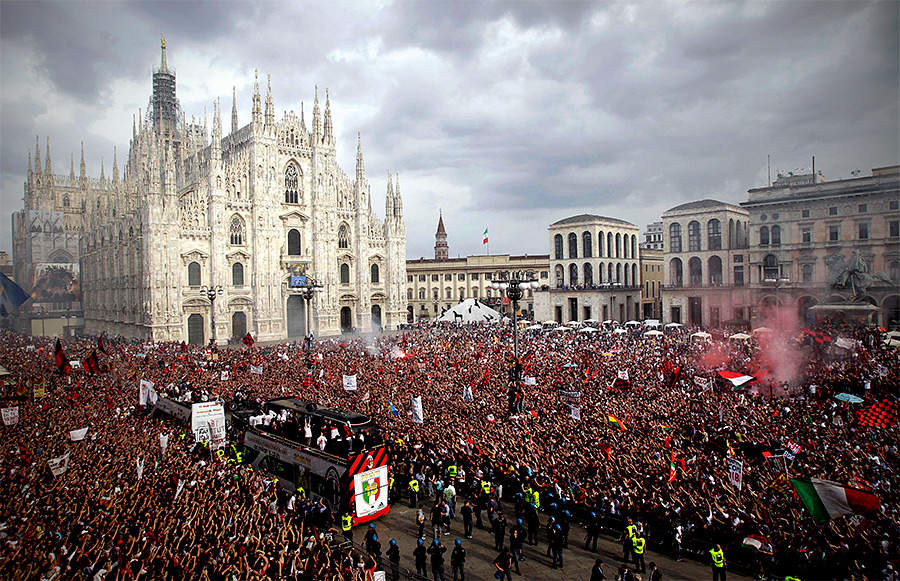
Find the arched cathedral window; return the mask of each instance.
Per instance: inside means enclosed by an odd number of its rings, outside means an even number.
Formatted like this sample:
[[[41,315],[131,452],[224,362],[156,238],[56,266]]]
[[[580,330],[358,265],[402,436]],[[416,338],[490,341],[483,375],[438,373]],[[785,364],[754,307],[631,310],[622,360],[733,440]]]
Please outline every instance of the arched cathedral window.
[[[230,230],[230,244],[235,245],[243,245],[244,231],[244,223],[240,216],[236,215],[232,218]]]
[[[285,203],[289,203],[294,204],[299,203],[300,195],[299,191],[300,175],[297,166],[292,163],[287,166],[285,173]]]
[[[343,224],[339,227],[338,238],[338,245],[340,249],[347,249],[349,246],[349,232],[347,226]]]

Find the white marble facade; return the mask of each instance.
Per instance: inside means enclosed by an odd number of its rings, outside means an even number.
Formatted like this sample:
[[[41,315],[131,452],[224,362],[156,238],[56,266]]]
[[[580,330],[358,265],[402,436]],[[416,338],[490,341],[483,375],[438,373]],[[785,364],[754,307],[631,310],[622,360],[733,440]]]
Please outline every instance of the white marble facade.
[[[123,179],[105,187],[86,204],[80,254],[86,332],[105,332],[164,341],[208,342],[212,336],[210,303],[201,287],[221,284],[224,292],[214,301],[216,342],[239,338],[249,330],[258,341],[302,337],[307,329],[306,301],[291,283],[291,273],[313,277],[325,285],[312,300],[309,319],[314,335],[332,335],[351,329],[365,331],[396,327],[406,321],[405,276],[406,237],[398,178],[388,175],[384,220],[376,218],[364,166],[362,148],[358,141],[355,176],[347,176],[338,164],[330,101],[326,92],[323,114],[316,91],[309,129],[302,107],[299,115],[289,110],[276,122],[270,83],[264,102],[255,83],[250,124],[239,127],[236,102],[233,106],[230,133],[223,136],[220,105],[213,103],[213,125],[186,120],[175,98],[175,73],[167,66],[163,41],[161,66],[153,73],[153,95],[147,115],[138,114]]]

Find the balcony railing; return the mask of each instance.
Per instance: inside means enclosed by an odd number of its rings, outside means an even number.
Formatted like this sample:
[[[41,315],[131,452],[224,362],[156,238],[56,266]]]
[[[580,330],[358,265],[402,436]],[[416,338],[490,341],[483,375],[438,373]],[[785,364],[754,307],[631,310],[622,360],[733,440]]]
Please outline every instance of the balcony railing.
[[[621,283],[607,283],[587,285],[583,284],[567,285],[558,282],[551,290],[580,291],[609,291],[632,290],[639,290],[643,287],[640,285],[630,285],[626,286]]]

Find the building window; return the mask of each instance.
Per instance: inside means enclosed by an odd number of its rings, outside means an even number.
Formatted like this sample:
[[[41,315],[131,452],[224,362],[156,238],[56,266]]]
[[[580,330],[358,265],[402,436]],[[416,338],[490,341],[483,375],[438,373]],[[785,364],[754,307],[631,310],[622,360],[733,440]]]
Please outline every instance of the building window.
[[[735,255],[733,258],[733,262],[738,263],[742,263],[744,262],[743,257],[744,259],[744,256],[739,254],[740,255]]]
[[[239,287],[244,285],[244,271],[242,263],[235,263],[232,267],[232,286]]]
[[[547,271],[541,271],[540,274],[540,278],[543,279],[547,279],[549,275],[549,272]]]
[[[460,287],[458,288],[459,300],[462,301],[465,297],[465,291],[464,287]]]
[[[591,263],[586,263],[583,265],[584,283],[587,286],[593,286],[593,269]]]
[[[699,222],[695,221],[691,221],[688,225],[689,251],[700,251],[701,247],[700,226]]]
[[[768,246],[770,242],[769,234],[769,230],[768,226],[762,226],[760,229],[760,245],[764,246]]]
[[[721,286],[723,282],[722,267],[722,262],[720,256],[713,256],[708,259],[709,280],[710,286]]]
[[[811,227],[805,227],[801,229],[802,244],[807,245],[811,245]]]
[[[733,271],[733,285],[736,287],[744,287],[744,266],[734,266]]]
[[[195,262],[191,262],[188,266],[188,285],[192,287],[201,286],[201,272],[199,263]]]
[[[480,276],[479,273],[471,273],[470,276],[470,280],[479,280]]]
[[[425,291],[424,289],[420,289],[419,288],[418,293],[419,300],[424,300],[425,298]]]
[[[858,224],[858,240],[869,240],[869,224],[865,222]]]
[[[300,172],[298,168],[295,164],[291,163],[287,167],[285,171],[285,196],[284,194],[285,203],[295,204],[299,203],[300,195]]]
[[[411,289],[407,289],[407,298],[408,300],[412,300],[413,298],[413,290]]]
[[[767,254],[763,261],[763,276],[765,280],[777,280],[779,275],[779,267],[777,259],[773,254]]]
[[[457,276],[457,280],[460,281],[464,281],[465,279],[465,274],[463,273],[459,273]]]
[[[346,224],[341,224],[339,228],[338,235],[338,245],[339,249],[345,249],[349,248],[349,229]]]
[[[372,264],[370,270],[370,282],[376,284],[380,282],[380,275],[379,268],[377,264]]]
[[[809,209],[805,209],[801,211],[801,217],[804,218],[809,218],[810,214],[810,210]]]
[[[803,283],[809,283],[813,282],[813,264],[803,264],[801,267],[801,279]]]
[[[420,274],[418,277],[418,281],[420,282],[424,282],[426,281],[426,277],[424,274]]]
[[[574,286],[578,284],[578,268],[577,264],[573,263],[569,265],[569,285]]]
[[[439,281],[439,275],[437,274],[432,274],[431,277],[431,281],[435,282]]]
[[[244,223],[241,217],[236,215],[232,218],[230,230],[230,244],[235,245],[243,245],[244,229]]]
[[[774,246],[779,246],[781,243],[781,228],[777,225],[773,225],[771,228],[771,244]]]
[[[890,263],[889,268],[889,276],[892,281],[900,283],[900,262],[895,261]]]
[[[697,257],[692,257],[689,261],[688,270],[689,268],[689,274],[690,286],[694,287],[698,287],[702,286],[703,279],[702,272],[702,261]]]
[[[669,285],[677,288],[683,286],[683,271],[682,260],[679,258],[673,258],[670,262]]]
[[[900,221],[896,220],[889,221],[889,237],[893,239],[900,238]]]
[[[339,271],[340,271],[340,283],[345,285],[350,283],[350,272],[349,265],[345,263],[341,263]]]
[[[890,210],[896,210],[900,209],[900,201],[896,200],[892,200],[889,202],[889,206]]]
[[[449,299],[448,300],[452,298],[452,288],[450,287],[446,287],[445,290],[445,299]]]
[[[621,257],[621,251],[622,247],[621,234],[616,232],[615,237],[615,257],[617,258]]]
[[[439,298],[439,293],[438,289],[432,289],[432,292],[433,300],[438,300]]]
[[[296,256],[301,254],[300,234],[298,230],[294,229],[289,230],[287,239],[288,245],[288,255]]]
[[[444,280],[447,281],[452,281],[452,274],[447,273],[447,274],[444,275]]]
[[[721,250],[721,222],[717,219],[708,220],[708,250]]]
[[[411,275],[407,275],[407,282],[411,283],[412,281],[413,283],[413,276]]]
[[[830,216],[834,216],[838,215],[838,208],[836,207],[829,207],[828,214]]]
[[[556,234],[554,237],[554,249],[555,251],[554,256],[556,260],[560,260],[564,258],[563,253],[563,239],[561,234]]]
[[[829,225],[829,236],[828,240],[831,242],[836,242],[840,240],[840,229],[839,225]]]
[[[582,235],[583,255],[584,258],[592,258],[592,234],[586,230]]]
[[[859,204],[858,207],[858,213],[867,213],[867,204]]]
[[[479,294],[479,291],[477,287],[476,287],[472,289],[472,297],[474,298],[478,298]]]
[[[568,236],[568,258],[573,259],[578,257],[577,248],[578,242],[576,233],[570,233]]]
[[[773,220],[777,220],[779,219],[779,215],[777,212],[772,214],[772,218]]]

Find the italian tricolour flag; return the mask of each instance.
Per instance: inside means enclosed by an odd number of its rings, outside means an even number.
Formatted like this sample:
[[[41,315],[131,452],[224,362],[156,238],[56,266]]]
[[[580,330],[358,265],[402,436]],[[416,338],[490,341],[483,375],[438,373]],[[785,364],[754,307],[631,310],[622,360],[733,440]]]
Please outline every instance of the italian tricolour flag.
[[[880,501],[876,496],[870,493],[834,482],[815,478],[801,479],[792,478],[791,483],[805,506],[817,523],[821,523],[848,514],[859,514],[877,511],[880,507]]]
[[[488,236],[488,228],[486,227],[483,233],[483,244],[487,244],[489,239]]]
[[[619,427],[622,431],[626,431],[626,427],[623,422],[614,416],[608,413],[608,419],[609,423],[613,426]]]
[[[719,376],[731,382],[735,389],[739,388],[758,379],[756,377],[736,372],[722,370],[718,372]]]

